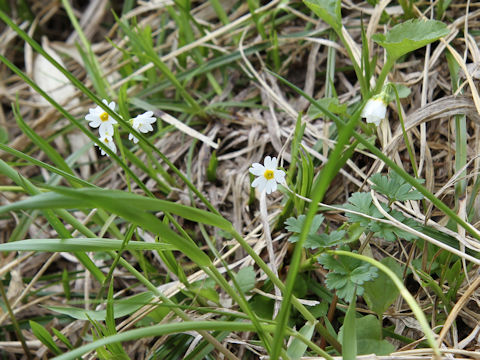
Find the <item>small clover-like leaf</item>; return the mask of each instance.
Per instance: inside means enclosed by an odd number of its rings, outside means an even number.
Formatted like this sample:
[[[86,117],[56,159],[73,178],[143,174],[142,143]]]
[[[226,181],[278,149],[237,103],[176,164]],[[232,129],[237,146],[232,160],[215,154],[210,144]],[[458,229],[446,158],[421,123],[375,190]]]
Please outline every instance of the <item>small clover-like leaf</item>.
[[[335,256],[328,254],[323,254],[319,256],[318,261],[325,268],[329,270],[329,272],[326,277],[326,285],[331,290],[335,290],[338,297],[348,301],[350,301],[356,289],[358,295],[363,295],[363,284],[377,277],[377,269],[368,263],[366,263],[358,259],[345,256]],[[348,250],[350,248],[344,247]]]
[[[375,184],[371,186],[375,190],[385,195],[392,201],[420,200],[423,199],[423,195],[419,191],[415,189],[401,177],[395,172],[391,172],[388,177],[378,173],[371,176],[371,181]],[[423,182],[423,179],[418,181]]]
[[[337,31],[341,29],[342,25],[341,10],[341,0],[304,0],[304,2],[313,12],[334,29]]]
[[[386,34],[376,34],[371,38],[380,45],[385,48],[390,59],[395,60],[403,55],[420,48],[445,36],[449,33],[447,26],[442,22],[434,20],[425,20],[413,19],[397,25],[396,25]]]
[[[298,218],[290,217],[285,222],[287,230],[296,233],[289,238],[289,242],[296,243],[299,239],[299,234],[301,233],[306,217],[305,215],[300,215]],[[309,230],[309,235],[317,232],[321,225],[324,219],[324,216],[320,214],[316,214],[313,219],[312,224]]]

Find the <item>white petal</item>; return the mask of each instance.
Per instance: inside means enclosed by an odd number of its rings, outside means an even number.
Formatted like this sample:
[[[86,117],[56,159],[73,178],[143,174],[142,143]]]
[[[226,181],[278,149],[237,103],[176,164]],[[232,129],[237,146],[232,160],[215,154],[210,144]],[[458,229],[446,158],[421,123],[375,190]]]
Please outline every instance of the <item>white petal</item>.
[[[104,122],[100,124],[99,129],[99,133],[101,138],[105,137],[106,136],[113,136],[114,130],[113,126],[111,123],[107,122]]]
[[[101,123],[98,119],[95,119],[89,123],[89,125],[90,127],[95,128],[99,127]]]
[[[113,111],[115,110],[116,105],[114,101],[112,101],[112,103],[111,101],[109,105],[108,103],[108,107]]]
[[[250,169],[249,170],[250,173],[256,176],[262,176],[262,178],[265,171],[266,170],[264,166],[258,163],[253,163]]]
[[[254,187],[258,188],[259,192],[263,192],[267,184],[267,180],[263,177],[257,177],[252,183],[252,187]]]
[[[274,170],[277,168],[277,158],[275,157],[274,156],[271,160],[271,168],[269,169]]]
[[[275,181],[281,184],[285,183],[285,172],[282,170],[274,170],[274,177]]]
[[[273,179],[269,180],[268,179],[266,186],[266,193],[269,194],[275,191],[276,191],[277,187],[277,182]]]
[[[266,156],[264,160],[264,165],[266,169],[270,169],[272,168],[271,165],[271,158],[270,156]]]

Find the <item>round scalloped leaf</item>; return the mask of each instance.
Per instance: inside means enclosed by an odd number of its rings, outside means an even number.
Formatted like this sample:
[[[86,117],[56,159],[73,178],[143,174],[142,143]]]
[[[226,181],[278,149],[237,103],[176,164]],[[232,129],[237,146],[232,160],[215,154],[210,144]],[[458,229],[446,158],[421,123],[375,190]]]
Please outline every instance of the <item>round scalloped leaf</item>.
[[[376,34],[372,36],[373,40],[386,49],[388,56],[392,59],[398,59],[399,57],[435,41],[442,37],[446,36],[449,32],[447,26],[442,22],[434,20],[423,20],[413,19],[397,25],[396,25],[386,34]]]

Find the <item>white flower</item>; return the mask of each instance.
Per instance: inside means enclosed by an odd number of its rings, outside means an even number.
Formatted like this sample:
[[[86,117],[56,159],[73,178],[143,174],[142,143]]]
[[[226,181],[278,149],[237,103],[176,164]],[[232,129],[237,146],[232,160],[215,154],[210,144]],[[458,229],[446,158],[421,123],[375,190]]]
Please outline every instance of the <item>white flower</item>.
[[[99,106],[95,107],[97,108],[89,109],[89,114],[85,115],[85,120],[90,121],[89,126],[93,128],[99,128],[100,138],[105,137],[106,133],[113,134],[113,125],[118,122],[113,118]],[[116,104],[112,100],[109,104],[107,100],[103,99],[102,102],[106,105],[114,112]]]
[[[362,111],[362,117],[365,118],[367,123],[374,123],[377,127],[381,121],[385,118],[386,112],[386,107],[387,105],[381,96],[377,96],[372,98],[368,100],[365,106]]]
[[[276,157],[271,158],[270,156],[266,156],[264,160],[264,165],[257,163],[252,164],[252,166],[249,170],[250,173],[258,177],[252,182],[251,187],[257,187],[260,192],[266,191],[267,195],[277,190],[277,183],[281,184],[285,183],[285,172],[277,169],[277,161]]]
[[[152,116],[154,112],[150,111],[148,111],[144,113],[137,116],[130,121],[133,128],[138,131],[142,133],[146,133],[153,130],[152,124],[156,122],[156,118]],[[138,140],[134,135],[130,133],[129,136],[129,140],[133,140],[134,144],[138,142]]]
[[[109,134],[111,133],[106,132],[103,136],[100,136],[99,140],[110,148],[112,152],[116,153],[116,146],[113,140],[113,137]],[[101,148],[100,147],[101,152],[101,156],[106,155],[106,152]],[[96,146],[99,146],[97,143]]]

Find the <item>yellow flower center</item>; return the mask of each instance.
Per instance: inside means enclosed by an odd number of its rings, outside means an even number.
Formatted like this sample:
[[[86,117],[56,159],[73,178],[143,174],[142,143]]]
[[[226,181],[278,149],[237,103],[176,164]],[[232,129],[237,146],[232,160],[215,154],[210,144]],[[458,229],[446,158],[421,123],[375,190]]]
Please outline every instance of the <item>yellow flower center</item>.
[[[105,112],[104,112],[99,116],[101,120],[101,121],[106,122],[104,121],[108,121],[109,117],[109,115]]]
[[[105,141],[104,141],[107,145],[109,142],[109,141],[107,137],[105,137]]]
[[[268,180],[270,180],[274,178],[274,171],[272,170],[266,170],[264,173],[264,177]]]

